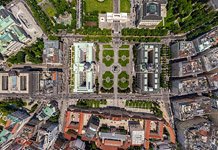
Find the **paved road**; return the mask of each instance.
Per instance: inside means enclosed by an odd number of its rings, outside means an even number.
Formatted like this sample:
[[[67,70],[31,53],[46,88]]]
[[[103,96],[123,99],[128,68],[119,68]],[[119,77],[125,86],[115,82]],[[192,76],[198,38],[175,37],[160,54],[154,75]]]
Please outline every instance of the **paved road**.
[[[70,46],[73,44],[67,39],[63,39],[64,43],[63,48],[64,46],[64,64],[63,62],[64,68],[63,68],[65,76],[64,82],[66,83],[64,83],[65,87],[65,94],[62,94],[61,97],[61,109],[60,118],[58,119],[60,119],[59,123],[60,121],[59,128],[60,132],[64,131],[65,117],[65,113],[68,107],[68,102],[70,90],[69,92],[69,73],[70,69],[69,71],[70,66],[68,65],[70,65],[69,61],[70,59],[68,58],[72,55],[69,54],[71,54],[71,50]]]
[[[118,38],[127,37],[134,37],[149,38],[159,38],[164,39],[179,40],[184,40],[186,39],[186,35],[174,35],[158,36],[140,36],[128,35],[124,35],[126,36],[119,34],[121,35],[117,35]],[[85,37],[87,37],[87,35],[82,35],[70,33],[62,33],[55,35],[63,38],[77,38],[81,39]],[[103,35],[89,35],[89,37],[100,37]],[[105,35],[103,36],[110,37],[111,37],[111,35]]]
[[[120,0],[113,0],[113,13],[120,13]]]
[[[11,67],[13,68],[25,68],[23,67],[32,68],[40,68],[44,69],[53,68],[61,69],[65,66],[62,65],[58,65],[58,66],[53,65],[39,64],[28,64],[30,65],[26,64],[16,64]]]
[[[169,91],[167,90],[161,90],[162,96],[162,101],[165,109],[163,110],[162,110],[164,114],[166,121],[170,123],[172,127],[173,125],[174,127],[174,119],[172,114],[173,114],[172,112],[170,99],[169,98]]]
[[[114,72],[114,87],[113,85],[114,91],[114,105],[116,106],[117,105],[117,101],[118,89],[118,72]],[[114,52],[114,66],[118,66],[119,65],[118,60],[118,52],[119,48],[118,43],[117,45],[115,41],[113,44]]]
[[[114,93],[100,94],[91,93],[89,94],[73,94],[65,95],[67,94],[51,95],[31,95],[31,96],[27,94],[1,94],[1,98],[16,98],[14,97],[22,98],[26,98],[26,99],[30,98],[40,100],[50,101],[53,100],[61,101],[69,99],[98,99],[96,100],[105,99],[113,99],[114,97]],[[117,99],[122,100],[122,99],[133,100],[142,100],[151,99],[155,101],[155,100],[162,99],[162,97],[161,93],[150,94],[144,95],[134,93],[134,94],[129,93],[125,94],[118,93],[117,95]],[[68,99],[63,99],[61,98],[65,97]]]
[[[77,22],[76,27],[77,29],[81,28],[82,24],[82,12],[83,14],[82,7],[82,0],[77,0],[76,11],[76,16]]]
[[[119,48],[121,44],[120,37],[119,37],[121,33],[120,24],[120,22],[113,22],[113,27],[112,38],[113,36],[112,40],[114,53],[114,63],[113,65],[117,67],[119,67],[118,68],[117,72],[116,70],[114,73],[114,87],[113,85],[114,91],[114,99],[113,103],[115,103],[112,105],[119,107],[118,104],[119,106],[118,99],[119,101],[118,96],[118,74],[119,74],[121,70],[119,69],[121,69],[119,64],[118,61],[119,57],[118,54]],[[113,8],[113,12],[116,13],[120,13],[120,0],[114,0],[113,3],[114,7]]]

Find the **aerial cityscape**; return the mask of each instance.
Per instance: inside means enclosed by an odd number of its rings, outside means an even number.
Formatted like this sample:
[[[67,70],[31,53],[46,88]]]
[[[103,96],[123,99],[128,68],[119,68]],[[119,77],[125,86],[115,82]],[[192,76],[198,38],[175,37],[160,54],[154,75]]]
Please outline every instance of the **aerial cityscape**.
[[[218,150],[218,4],[218,0],[0,0],[0,150]]]

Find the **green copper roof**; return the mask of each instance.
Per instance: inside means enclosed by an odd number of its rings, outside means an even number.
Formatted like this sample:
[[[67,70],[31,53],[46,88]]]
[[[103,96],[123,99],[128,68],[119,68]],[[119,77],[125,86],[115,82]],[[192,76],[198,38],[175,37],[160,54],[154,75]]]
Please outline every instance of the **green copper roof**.
[[[13,19],[7,10],[2,6],[0,6],[0,11],[1,9],[0,14],[0,32],[1,32],[7,28],[14,23],[14,20]]]
[[[16,41],[25,43],[28,37],[26,35],[25,31],[19,27],[16,20],[12,14],[6,9],[2,6],[0,6],[0,52],[3,53],[7,50],[7,46],[13,41]]]
[[[1,144],[5,142],[10,138],[11,138],[12,135],[8,130],[4,129],[0,132],[0,144]]]
[[[51,106],[48,106],[43,109],[44,114],[48,116],[49,117],[51,117],[55,112],[55,108]]]

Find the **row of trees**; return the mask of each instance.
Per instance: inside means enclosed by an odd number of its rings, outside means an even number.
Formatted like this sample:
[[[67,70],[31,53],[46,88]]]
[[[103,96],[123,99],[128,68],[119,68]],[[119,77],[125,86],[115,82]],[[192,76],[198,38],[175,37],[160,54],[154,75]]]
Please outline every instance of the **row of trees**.
[[[128,107],[137,108],[148,109],[153,112],[156,116],[161,117],[162,117],[162,111],[160,109],[160,105],[158,103],[149,101],[132,100],[127,100],[126,102],[126,106]]]
[[[83,38],[83,41],[90,41],[94,42],[107,43],[113,40],[112,39],[111,37],[99,36],[93,37],[87,36]]]
[[[85,27],[87,28],[83,28],[76,30],[76,33],[84,35],[111,35],[111,30],[105,29],[101,29],[97,27]]]
[[[106,105],[107,103],[107,101],[105,100],[96,100],[92,99],[94,100],[78,100],[76,106],[88,108],[99,108],[101,104],[102,105]]]
[[[37,20],[41,27],[43,31],[47,33],[47,34],[51,33],[51,32],[53,29],[53,24],[50,19],[41,8],[38,4],[36,0],[26,0],[26,1],[30,7],[32,11],[34,18]]]
[[[124,41],[133,42],[159,42],[162,40],[159,38],[149,38],[135,37],[124,37],[120,38]]]
[[[170,49],[167,45],[163,45],[160,52],[161,60],[161,65],[162,67],[160,77],[160,87],[164,88],[168,88],[170,84],[169,80],[167,80],[167,77],[170,77],[171,69],[171,64],[169,64],[167,60],[169,60],[171,57],[171,53]]]
[[[141,36],[163,36],[167,35],[168,31],[167,29],[163,29],[159,28],[155,29],[136,29],[126,28],[122,30],[122,35],[126,36],[125,35]]]

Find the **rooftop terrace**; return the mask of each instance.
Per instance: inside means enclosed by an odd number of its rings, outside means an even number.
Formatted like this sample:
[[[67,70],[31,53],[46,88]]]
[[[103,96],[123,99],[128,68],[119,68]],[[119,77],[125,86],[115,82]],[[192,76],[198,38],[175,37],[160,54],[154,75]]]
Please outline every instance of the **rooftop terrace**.
[[[176,100],[175,100],[172,102],[174,110],[174,113],[175,117],[182,121],[194,118],[196,116],[201,116],[206,114],[207,113],[211,112],[211,99],[207,97],[189,97],[191,98],[187,98]]]
[[[172,70],[175,70],[172,73],[173,76],[179,76],[177,77],[188,76],[198,74],[203,72],[203,68],[202,64],[201,59],[197,59],[189,61],[174,63],[172,65]]]
[[[194,94],[192,93],[204,92],[208,90],[209,89],[207,79],[206,77],[199,77],[197,78],[193,78],[177,80],[172,81],[172,90],[173,94],[179,95]]]
[[[218,73],[213,73],[215,74],[208,75],[207,77],[209,84],[210,88],[214,90],[217,89],[218,89]]]
[[[193,41],[198,52],[202,52],[208,49],[213,46],[217,45],[218,43],[218,29],[214,31],[215,30],[213,30],[201,36]]]
[[[179,42],[178,42],[172,45],[171,48],[172,54],[172,58],[176,59],[179,58],[184,58],[190,56],[192,56],[196,54],[196,51],[194,45],[192,41],[181,41]]]
[[[218,47],[217,47],[213,49],[208,53],[206,55],[202,56],[202,59],[205,65],[205,67],[207,71],[211,71],[218,68]]]
[[[59,41],[54,41],[46,40],[48,41],[44,41],[43,59],[43,62],[47,64],[53,64],[51,65],[61,64],[63,62],[62,55],[63,55],[62,53],[61,46]]]

